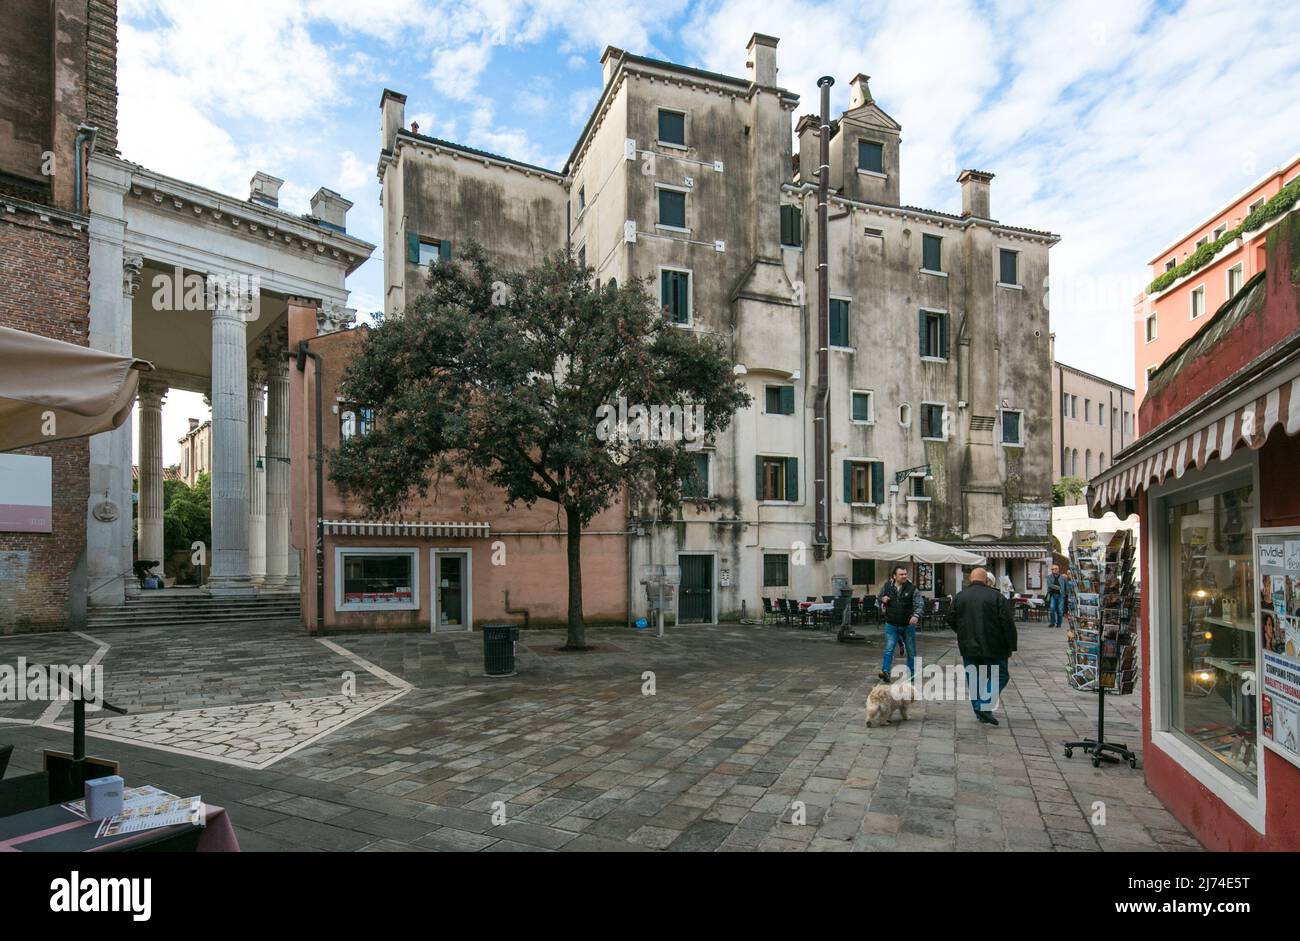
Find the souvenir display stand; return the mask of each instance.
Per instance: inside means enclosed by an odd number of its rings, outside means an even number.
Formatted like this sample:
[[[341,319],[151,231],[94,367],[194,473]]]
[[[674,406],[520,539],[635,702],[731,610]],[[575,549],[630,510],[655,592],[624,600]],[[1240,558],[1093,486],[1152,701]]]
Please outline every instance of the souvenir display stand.
[[[1096,691],[1098,698],[1098,730],[1096,738],[1063,743],[1066,757],[1072,757],[1075,747],[1091,754],[1094,768],[1103,762],[1126,761],[1135,769],[1137,755],[1123,744],[1105,741],[1105,696],[1132,694],[1137,676],[1137,633],[1133,629],[1136,611],[1136,595],[1134,589],[1134,546],[1130,531],[1117,531],[1107,545],[1101,545],[1095,531],[1077,531],[1070,545],[1072,580],[1068,594],[1067,633],[1068,648],[1067,663],[1070,686],[1075,690]]]

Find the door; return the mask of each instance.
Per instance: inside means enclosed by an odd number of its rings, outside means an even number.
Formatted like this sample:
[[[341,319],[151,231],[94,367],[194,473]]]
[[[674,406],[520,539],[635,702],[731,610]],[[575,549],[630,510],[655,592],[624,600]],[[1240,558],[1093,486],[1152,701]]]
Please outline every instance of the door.
[[[713,555],[679,555],[681,582],[679,588],[678,623],[713,623]]]
[[[471,629],[472,619],[470,608],[470,569],[468,552],[456,552],[436,551],[433,555],[433,630],[438,631],[457,631]]]

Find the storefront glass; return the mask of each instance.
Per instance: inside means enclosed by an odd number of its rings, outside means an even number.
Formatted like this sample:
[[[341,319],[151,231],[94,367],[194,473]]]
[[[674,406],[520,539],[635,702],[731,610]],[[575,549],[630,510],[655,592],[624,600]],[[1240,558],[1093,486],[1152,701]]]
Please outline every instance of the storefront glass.
[[[1192,498],[1175,495],[1168,502],[1167,558],[1169,578],[1171,728],[1207,752],[1229,772],[1253,788],[1257,778],[1255,678],[1256,674],[1252,542],[1252,528],[1258,524],[1258,513],[1252,485],[1237,480],[1216,491]]]
[[[361,606],[375,604],[414,606],[415,600],[413,592],[415,556],[413,552],[395,553],[346,553],[342,555],[343,582],[342,601],[344,606]]]

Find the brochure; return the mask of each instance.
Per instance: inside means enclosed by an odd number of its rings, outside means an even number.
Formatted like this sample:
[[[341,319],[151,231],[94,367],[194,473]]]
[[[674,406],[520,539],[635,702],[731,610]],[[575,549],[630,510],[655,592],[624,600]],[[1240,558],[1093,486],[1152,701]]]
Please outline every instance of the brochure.
[[[163,801],[127,810],[112,818],[102,821],[96,834],[96,839],[182,824],[205,825],[202,797],[194,796]]]

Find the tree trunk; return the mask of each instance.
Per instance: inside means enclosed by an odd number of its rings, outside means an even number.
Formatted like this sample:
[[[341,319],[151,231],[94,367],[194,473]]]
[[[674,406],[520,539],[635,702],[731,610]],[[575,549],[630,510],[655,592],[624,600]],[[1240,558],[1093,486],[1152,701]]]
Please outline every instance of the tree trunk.
[[[568,633],[566,649],[586,649],[582,602],[581,543],[582,524],[578,511],[566,507],[568,582],[569,593],[568,604]]]

